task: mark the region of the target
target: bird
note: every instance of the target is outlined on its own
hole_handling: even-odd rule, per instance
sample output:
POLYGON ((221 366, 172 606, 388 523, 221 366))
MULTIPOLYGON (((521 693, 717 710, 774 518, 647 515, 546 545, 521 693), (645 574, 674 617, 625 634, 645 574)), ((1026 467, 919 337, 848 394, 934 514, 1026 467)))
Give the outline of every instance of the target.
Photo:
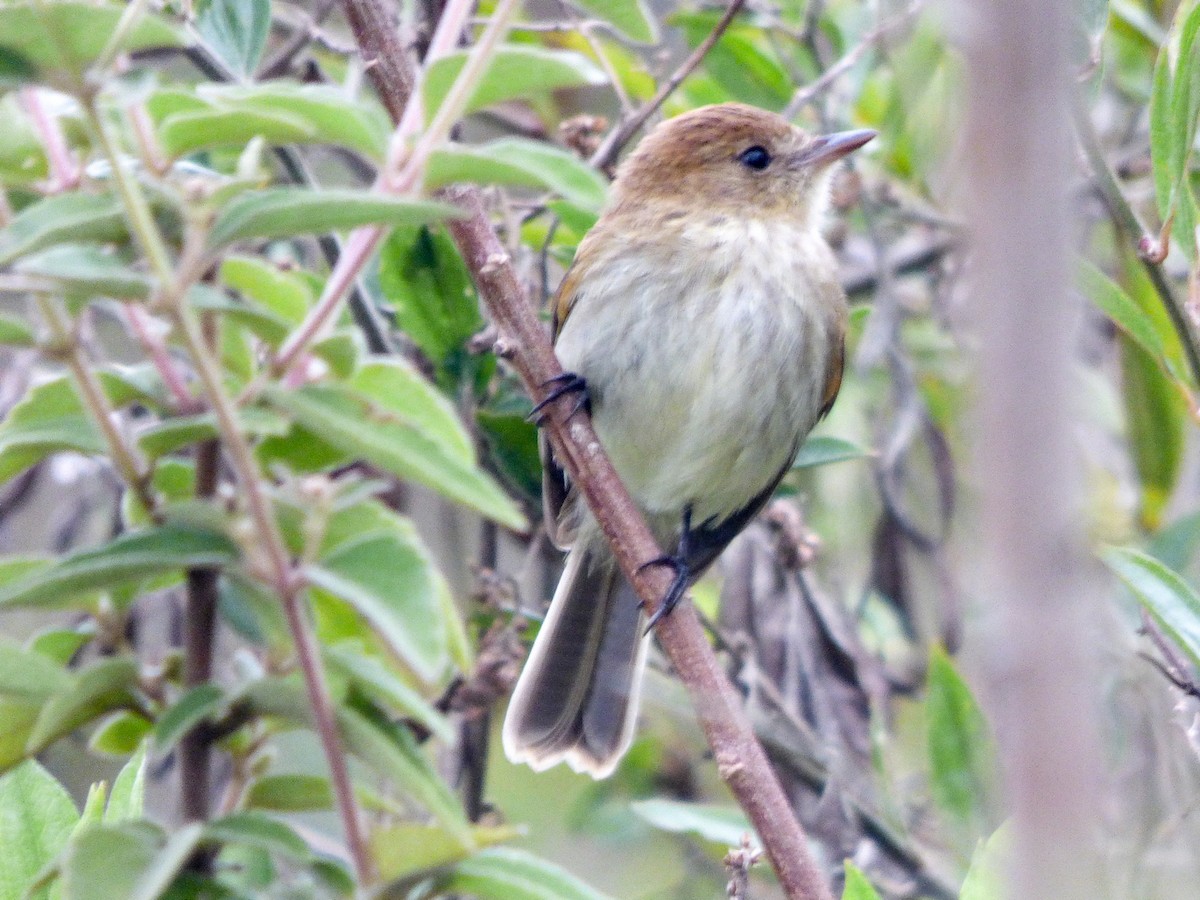
MULTIPOLYGON (((619 166, 603 211, 582 242, 551 303, 554 346, 564 371, 539 407, 569 391, 578 394, 576 409, 588 407, 597 437, 660 545, 675 551, 653 562, 674 569, 672 587, 655 612, 664 615, 768 501, 809 432, 834 404, 842 379, 848 310, 834 255, 822 232, 834 163, 876 136, 868 129, 813 136, 774 113, 743 104, 727 103, 694 109, 655 126, 619 166)), ((543 499, 547 533, 568 554, 562 576, 511 697, 501 734, 506 757, 540 771, 560 763, 598 779, 610 776, 633 740, 651 625, 594 519, 543 441, 543 499)))

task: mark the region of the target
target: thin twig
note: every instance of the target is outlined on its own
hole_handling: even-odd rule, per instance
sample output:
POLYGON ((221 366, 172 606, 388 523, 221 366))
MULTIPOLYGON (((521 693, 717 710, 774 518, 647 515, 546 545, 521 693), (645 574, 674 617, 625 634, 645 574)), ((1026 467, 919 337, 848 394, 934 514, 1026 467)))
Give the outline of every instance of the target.
MULTIPOLYGON (((516 10, 517 0, 501 0, 489 21, 489 25, 471 52, 437 112, 415 147, 408 151, 408 138, 419 126, 420 118, 405 110, 392 138, 387 168, 379 180, 379 188, 386 193, 403 194, 414 190, 432 150, 443 142, 461 115, 496 46, 506 31, 506 23, 516 10)), ((305 354, 308 347, 321 333, 340 307, 343 296, 360 274, 382 239, 385 229, 377 225, 352 231, 320 298, 298 328, 285 342, 271 368, 273 374, 282 378, 305 354)), ((454 0, 447 7, 429 50, 426 67, 453 48, 452 36, 457 34, 469 15, 471 3, 464 0, 454 0)), ((406 82, 412 90, 412 78, 406 82)))
MULTIPOLYGON (((806 837, 742 709, 742 701, 717 662, 692 605, 685 602, 658 623, 656 633, 692 699, 721 775, 756 828, 787 897, 827 900, 832 896, 817 863, 809 852, 806 837)), ((610 543, 621 568, 650 614, 666 594, 671 577, 663 568, 643 565, 661 554, 640 513, 606 456, 585 413, 576 413, 569 397, 550 405, 546 426, 556 455, 582 493, 610 543)), ((468 218, 451 222, 449 226, 503 341, 506 356, 536 401, 543 398, 552 379, 563 372, 546 333, 486 215, 477 188, 462 185, 445 191, 446 197, 469 213, 468 218)))
POLYGON ((252 519, 258 539, 263 545, 270 569, 265 575, 282 601, 304 679, 315 726, 325 754, 348 847, 360 884, 370 884, 374 872, 362 831, 319 650, 303 609, 303 590, 292 569, 289 555, 264 487, 264 480, 251 447, 242 431, 235 404, 226 392, 222 370, 209 349, 194 312, 186 301, 187 290, 203 271, 204 234, 189 227, 183 253, 176 269, 139 183, 127 170, 99 112, 95 94, 81 97, 85 114, 109 162, 134 238, 146 254, 158 281, 158 299, 173 322, 200 379, 252 519))
POLYGON ((621 122, 603 141, 589 161, 594 168, 603 169, 611 164, 625 145, 678 87, 699 65, 725 32, 744 4, 746 0, 731 0, 726 11, 706 38, 662 84, 652 99, 633 116, 621 122))
POLYGON ((1115 226, 1131 243, 1145 271, 1168 314, 1183 347, 1194 382, 1200 383, 1200 332, 1184 305, 1172 289, 1160 263, 1148 257, 1142 250, 1143 240, 1150 239, 1150 233, 1143 225, 1125 197, 1107 160, 1089 113, 1076 98, 1073 107, 1075 130, 1097 182, 1097 186, 1115 226))
POLYGON ((805 86, 798 88, 781 115, 790 120, 795 117, 804 106, 811 102, 836 81, 839 77, 858 63, 866 53, 870 50, 889 32, 908 21, 919 12, 923 4, 922 0, 915 0, 907 7, 894 17, 870 30, 847 52, 839 59, 823 71, 819 77, 805 86))
POLYGON ((122 479, 133 493, 145 513, 153 518, 158 515, 158 503, 149 483, 150 470, 137 446, 127 438, 118 425, 117 415, 94 369, 84 357, 72 322, 59 299, 39 294, 38 305, 53 337, 53 346, 45 348, 53 355, 57 355, 65 361, 79 389, 82 401, 102 433, 109 455, 122 479))

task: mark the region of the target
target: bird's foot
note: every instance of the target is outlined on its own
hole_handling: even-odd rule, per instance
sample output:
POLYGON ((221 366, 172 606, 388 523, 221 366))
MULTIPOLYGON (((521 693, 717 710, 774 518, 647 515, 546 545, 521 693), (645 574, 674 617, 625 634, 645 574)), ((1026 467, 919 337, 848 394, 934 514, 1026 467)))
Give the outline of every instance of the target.
POLYGON ((663 555, 655 558, 639 566, 639 572, 652 566, 663 566, 671 568, 674 574, 671 584, 648 620, 645 633, 649 633, 659 621, 669 614, 677 605, 685 594, 690 582, 690 569, 681 553, 679 556, 663 555))
POLYGON ((540 413, 544 408, 566 394, 577 393, 576 403, 567 417, 567 421, 581 410, 586 408, 590 412, 591 405, 587 384, 585 379, 573 372, 564 372, 542 383, 542 388, 554 386, 545 397, 533 407, 529 415, 540 426, 544 423, 546 416, 540 413))
POLYGON ((674 574, 673 580, 648 621, 646 633, 650 632, 658 622, 672 611, 684 596, 691 581, 691 573, 688 561, 691 539, 691 505, 684 509, 678 546, 675 555, 661 555, 639 566, 638 572, 653 566, 663 566, 671 568, 674 574))

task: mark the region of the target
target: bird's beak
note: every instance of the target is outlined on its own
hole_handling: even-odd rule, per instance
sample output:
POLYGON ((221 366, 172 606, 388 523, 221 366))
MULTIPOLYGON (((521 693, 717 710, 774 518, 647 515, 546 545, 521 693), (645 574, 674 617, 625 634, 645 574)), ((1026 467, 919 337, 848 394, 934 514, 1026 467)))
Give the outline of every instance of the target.
POLYGON ((877 136, 877 132, 869 129, 863 129, 835 133, 817 137, 804 147, 797 155, 796 162, 801 165, 810 166, 822 166, 838 160, 864 145, 877 136))

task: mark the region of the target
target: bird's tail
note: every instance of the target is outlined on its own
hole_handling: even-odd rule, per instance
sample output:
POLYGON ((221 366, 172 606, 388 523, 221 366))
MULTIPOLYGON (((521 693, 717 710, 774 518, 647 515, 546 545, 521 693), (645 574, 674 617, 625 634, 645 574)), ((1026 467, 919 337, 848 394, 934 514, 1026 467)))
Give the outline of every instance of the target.
POLYGON ((598 534, 590 540, 580 539, 569 555, 562 578, 511 699, 503 729, 503 747, 510 761, 529 764, 537 772, 564 761, 573 769, 599 779, 611 773, 633 739, 648 637, 643 637, 644 625, 636 594, 620 572, 606 544, 598 534))

